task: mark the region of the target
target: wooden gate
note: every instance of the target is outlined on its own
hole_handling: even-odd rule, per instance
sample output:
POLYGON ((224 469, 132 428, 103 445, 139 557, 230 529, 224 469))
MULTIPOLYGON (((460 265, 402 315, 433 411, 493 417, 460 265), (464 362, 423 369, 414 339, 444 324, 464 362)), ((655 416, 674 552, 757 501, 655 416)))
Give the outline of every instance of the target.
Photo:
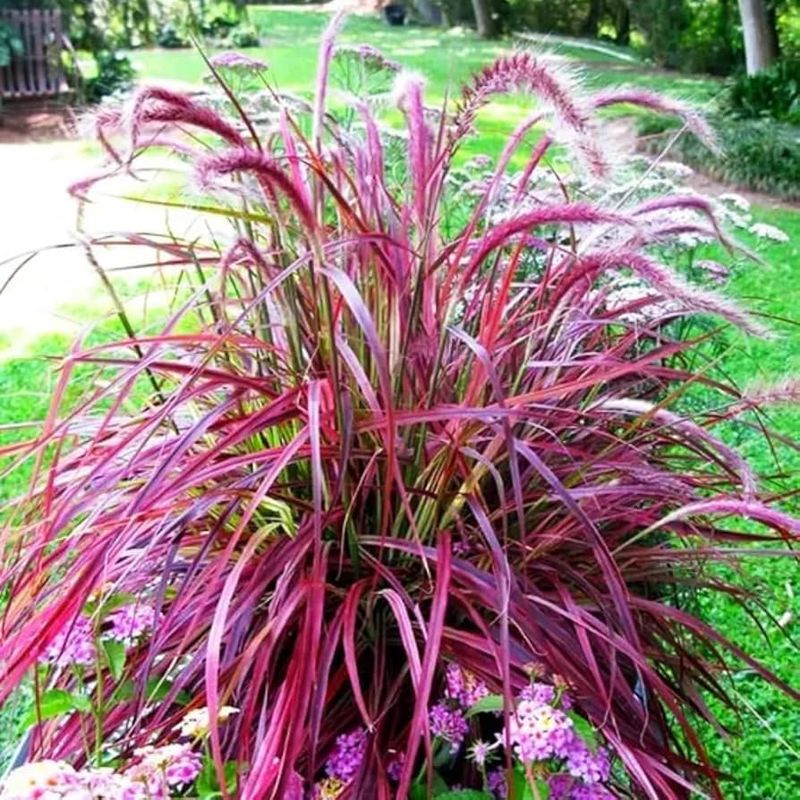
POLYGON ((22 54, 13 56, 9 66, 0 68, 0 97, 9 99, 53 97, 67 89, 61 58, 64 41, 60 9, 0 9, 0 20, 15 30, 23 45, 22 54))

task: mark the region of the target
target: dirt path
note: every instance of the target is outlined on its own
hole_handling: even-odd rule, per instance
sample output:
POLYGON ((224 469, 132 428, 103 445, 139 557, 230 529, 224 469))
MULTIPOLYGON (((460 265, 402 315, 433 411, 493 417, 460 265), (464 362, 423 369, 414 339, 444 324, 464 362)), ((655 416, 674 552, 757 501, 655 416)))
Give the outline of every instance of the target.
MULTIPOLYGON (((733 186, 716 180, 695 170, 692 175, 684 179, 685 185, 703 195, 711 197, 717 197, 722 194, 734 192, 745 198, 752 204, 767 208, 786 209, 800 211, 800 204, 776 198, 767 194, 733 186)), ((616 150, 623 155, 630 155, 639 152, 637 132, 635 119, 631 117, 621 117, 606 121, 602 127, 603 140, 612 141, 616 150)))
MULTIPOLYGON (((66 192, 69 184, 98 172, 99 164, 96 156, 87 154, 85 145, 75 140, 21 142, 6 130, 0 136, 0 172, 3 189, 0 195, 0 315, 1 358, 25 351, 25 345, 45 332, 61 331, 76 334, 86 322, 80 314, 70 315, 69 307, 88 306, 101 314, 110 308, 95 270, 87 260, 76 232, 77 202, 66 192), (24 254, 39 250, 23 267, 24 254)), ((96 235, 119 230, 165 231, 167 220, 175 233, 184 234, 201 224, 197 217, 186 212, 166 213, 162 208, 137 204, 108 196, 114 191, 130 190, 130 181, 124 186, 109 186, 97 191, 98 202, 86 205, 85 222, 87 233, 96 235)), ((103 266, 117 268, 141 263, 144 254, 135 248, 115 248, 113 252, 99 252, 103 266)), ((141 270, 122 275, 123 280, 138 281, 146 276, 141 270)))

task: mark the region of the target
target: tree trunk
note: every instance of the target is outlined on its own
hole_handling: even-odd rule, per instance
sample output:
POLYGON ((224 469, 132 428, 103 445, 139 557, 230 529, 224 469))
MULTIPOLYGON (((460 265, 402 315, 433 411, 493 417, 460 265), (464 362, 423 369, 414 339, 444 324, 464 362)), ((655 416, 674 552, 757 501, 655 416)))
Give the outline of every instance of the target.
POLYGON ((439 26, 443 24, 443 15, 442 8, 433 2, 433 0, 412 0, 415 8, 424 22, 430 25, 439 26))
POLYGON ((774 61, 777 55, 774 41, 770 33, 767 10, 765 0, 738 0, 743 29, 747 74, 752 75, 770 66, 774 61))
POLYGON ((598 36, 600 20, 603 12, 603 0, 590 0, 589 8, 589 12, 581 27, 581 32, 583 36, 594 38, 598 36))
POLYGON ((472 0, 472 4, 475 17, 478 35, 484 38, 492 38, 495 33, 495 28, 490 5, 488 0, 472 0))
POLYGON ((631 22, 630 9, 626 0, 619 0, 615 16, 615 40, 617 44, 625 46, 630 45, 631 22))

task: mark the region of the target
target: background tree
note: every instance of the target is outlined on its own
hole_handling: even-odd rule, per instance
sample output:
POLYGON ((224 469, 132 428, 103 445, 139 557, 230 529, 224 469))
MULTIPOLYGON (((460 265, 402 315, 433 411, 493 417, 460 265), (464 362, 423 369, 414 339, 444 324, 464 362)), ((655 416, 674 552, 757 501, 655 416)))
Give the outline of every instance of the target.
POLYGON ((632 22, 643 34, 647 43, 647 47, 653 59, 658 65, 671 68, 678 68, 681 64, 681 40, 690 23, 691 18, 687 0, 628 0, 632 22))
POLYGON ((630 43, 631 27, 631 16, 629 3, 625 0, 613 0, 612 5, 614 16, 615 40, 617 44, 626 46, 630 43))
MULTIPOLYGON (((777 32, 776 15, 771 25, 769 9, 765 0, 738 0, 741 17, 747 72, 750 76, 768 67, 776 60, 778 52, 777 43, 777 32)), ((776 12, 773 5, 771 11, 776 12)))
POLYGON ((472 0, 472 4, 475 17, 476 27, 478 34, 484 38, 491 38, 496 35, 497 31, 493 15, 493 11, 489 0, 472 0))

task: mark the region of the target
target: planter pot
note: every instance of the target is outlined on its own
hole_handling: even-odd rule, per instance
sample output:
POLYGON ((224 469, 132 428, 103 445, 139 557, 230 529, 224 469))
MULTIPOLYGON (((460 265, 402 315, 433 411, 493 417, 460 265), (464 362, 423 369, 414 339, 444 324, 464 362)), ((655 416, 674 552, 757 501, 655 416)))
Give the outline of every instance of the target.
POLYGON ((397 3, 391 3, 383 7, 383 14, 386 21, 389 25, 396 26, 402 26, 405 22, 407 13, 406 8, 404 5, 397 3))

